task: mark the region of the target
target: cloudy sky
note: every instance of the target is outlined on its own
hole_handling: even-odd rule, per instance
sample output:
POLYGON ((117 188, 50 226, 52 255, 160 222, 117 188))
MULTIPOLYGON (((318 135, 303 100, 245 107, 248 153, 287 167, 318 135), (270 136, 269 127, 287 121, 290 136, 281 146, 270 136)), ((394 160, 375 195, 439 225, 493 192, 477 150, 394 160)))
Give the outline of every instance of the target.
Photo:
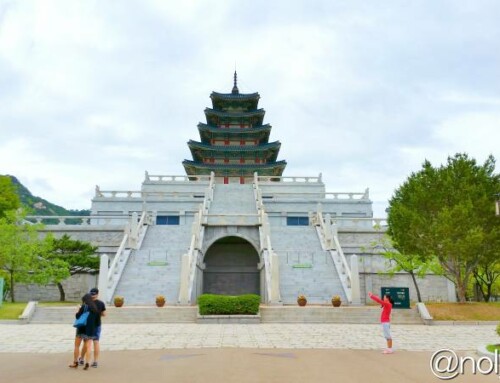
POLYGON ((266 110, 265 122, 272 124, 271 140, 281 140, 282 147, 279 158, 289 161, 284 176, 316 176, 321 172, 329 192, 361 192, 369 186, 376 216, 381 217, 394 190, 427 159, 437 166, 457 152, 466 152, 482 163, 490 153, 500 159, 500 2, 495 0, 336 1, 153 1, 68 1, 0 1, 0 174, 13 174, 35 194, 67 208, 88 209, 97 183, 104 190, 139 190, 146 169, 151 174, 185 174, 181 162, 191 157, 186 141, 198 138, 197 123, 204 120, 203 108, 210 106, 210 91, 230 92, 235 64, 238 72, 240 92, 260 92, 260 106, 266 110))

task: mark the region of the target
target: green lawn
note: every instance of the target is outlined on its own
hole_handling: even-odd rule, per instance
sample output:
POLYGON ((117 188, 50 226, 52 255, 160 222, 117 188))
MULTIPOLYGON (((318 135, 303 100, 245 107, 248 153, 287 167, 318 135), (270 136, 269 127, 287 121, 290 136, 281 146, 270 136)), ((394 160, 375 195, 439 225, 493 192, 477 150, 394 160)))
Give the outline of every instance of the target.
MULTIPOLYGON (((22 313, 28 302, 20 302, 12 303, 4 301, 0 309, 0 320, 17 320, 22 313)), ((53 302, 40 302, 38 305, 41 307, 68 306, 76 306, 80 304, 76 302, 65 302, 55 301, 53 302)))
POLYGON ((500 302, 493 302, 489 303, 481 302, 469 302, 465 303, 426 303, 427 308, 432 317, 436 320, 474 321, 498 321, 500 318, 500 302))
POLYGON ((499 355, 500 353, 500 344, 492 344, 494 345, 489 345, 486 347, 488 351, 493 353, 496 351, 494 350, 498 350, 499 355))
POLYGON ((2 306, 0 308, 0 320, 7 320, 18 319, 18 318, 22 313, 27 304, 26 302, 16 303, 3 302, 2 306))

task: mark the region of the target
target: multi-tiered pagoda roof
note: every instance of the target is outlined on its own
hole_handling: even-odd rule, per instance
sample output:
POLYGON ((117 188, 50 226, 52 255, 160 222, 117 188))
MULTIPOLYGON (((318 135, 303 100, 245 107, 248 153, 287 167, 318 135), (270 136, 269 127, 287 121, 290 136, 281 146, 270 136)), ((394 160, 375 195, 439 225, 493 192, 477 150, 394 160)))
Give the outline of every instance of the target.
POLYGON ((242 184, 256 172, 260 175, 281 176, 286 165, 286 161, 277 161, 279 150, 281 145, 279 141, 269 142, 271 125, 263 123, 265 113, 264 109, 258 109, 258 102, 261 96, 257 93, 241 94, 237 86, 237 75, 235 71, 234 78, 234 85, 231 93, 223 93, 213 92, 210 96, 212 103, 212 108, 205 108, 206 123, 199 123, 198 128, 201 141, 190 140, 188 143, 193 159, 183 161, 183 165, 188 175, 196 175, 209 174, 213 171, 216 177, 223 177, 225 182, 236 177, 242 184))

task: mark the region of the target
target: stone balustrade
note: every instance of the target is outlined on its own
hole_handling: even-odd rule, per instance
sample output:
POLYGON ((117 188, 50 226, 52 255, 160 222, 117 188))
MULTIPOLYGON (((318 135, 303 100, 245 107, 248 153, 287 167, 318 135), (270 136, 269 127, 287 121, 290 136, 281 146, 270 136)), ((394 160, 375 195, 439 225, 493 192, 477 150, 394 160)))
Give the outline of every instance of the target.
POLYGON ((33 223, 51 225, 96 225, 94 224, 104 225, 119 224, 117 225, 125 224, 130 217, 129 215, 104 216, 93 215, 89 216, 26 216, 26 220, 33 223))
POLYGON ((200 199, 204 198, 204 192, 195 192, 197 193, 189 192, 154 192, 150 191, 146 192, 140 191, 96 191, 95 198, 120 198, 133 199, 133 198, 142 200, 150 198, 172 199, 179 198, 187 198, 200 199))
POLYGON ((145 174, 145 181, 148 182, 160 183, 183 182, 190 182, 197 181, 210 182, 210 175, 150 175, 147 171, 145 174))
POLYGON ((269 192, 267 193, 263 193, 262 198, 269 200, 273 200, 277 201, 282 200, 297 198, 304 199, 317 200, 318 202, 325 199, 328 200, 363 200, 369 198, 366 192, 363 193, 359 192, 328 192, 324 193, 320 192, 269 192))
POLYGON ((384 230, 387 226, 387 218, 373 218, 369 217, 365 218, 361 217, 331 217, 331 223, 336 225, 340 228, 370 228, 378 230, 384 230))
POLYGON ((321 174, 319 177, 299 176, 288 177, 272 176, 258 176, 258 183, 271 183, 275 184, 279 182, 288 183, 322 183, 321 174))

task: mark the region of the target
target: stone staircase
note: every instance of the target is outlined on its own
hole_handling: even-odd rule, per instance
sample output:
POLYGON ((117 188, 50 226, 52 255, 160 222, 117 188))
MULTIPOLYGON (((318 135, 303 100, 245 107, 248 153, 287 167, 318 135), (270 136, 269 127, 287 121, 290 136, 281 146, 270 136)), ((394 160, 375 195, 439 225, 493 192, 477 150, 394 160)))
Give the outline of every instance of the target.
POLYGON ((114 295, 124 296, 127 305, 145 305, 154 304, 156 295, 164 295, 168 303, 175 303, 178 299, 180 282, 181 256, 186 253, 190 243, 191 230, 185 226, 171 225, 154 225, 149 227, 147 233, 140 250, 134 250, 130 256, 114 295))
MULTIPOLYGON (((260 306, 260 319, 262 323, 315 323, 374 324, 379 323, 380 313, 380 308, 375 306, 344 307, 334 308, 330 306, 313 306, 299 307, 295 304, 288 306, 260 306)), ((103 320, 103 324, 110 323, 193 323, 197 322, 198 306, 170 306, 159 308, 151 306, 125 306, 118 308, 109 305, 106 311, 107 315, 103 320)), ((30 322, 34 324, 70 324, 74 322, 74 317, 77 307, 69 307, 37 307, 35 313, 30 322)), ((392 324, 423 324, 417 311, 415 308, 407 310, 392 310, 392 324)))
MULTIPOLYGON (((331 323, 354 324, 376 324, 380 322, 380 308, 377 306, 356 306, 338 307, 334 308, 331 306, 310 306, 309 303, 305 307, 293 306, 284 306, 280 307, 272 306, 261 306, 260 310, 261 320, 264 323, 331 323)), ((391 320, 393 324, 424 324, 416 308, 410 309, 401 309, 392 311, 391 320)))
POLYGON ((346 300, 345 294, 330 254, 322 249, 314 226, 271 226, 271 239, 273 248, 280 260, 280 275, 281 297, 284 304, 294 304, 299 294, 305 295, 309 303, 324 304, 330 302, 333 295, 339 295, 344 303, 346 300))
MULTIPOLYGON (((195 323, 198 309, 197 306, 169 307, 167 301, 167 306, 161 308, 148 306, 125 306, 118 308, 108 305, 106 311, 106 316, 103 320, 103 324, 110 323, 195 323)), ((38 324, 72 324, 75 318, 75 313, 78 307, 37 307, 35 313, 29 323, 38 324)))
POLYGON ((257 210, 253 190, 253 186, 250 184, 216 184, 214 190, 214 197, 209 210, 210 215, 224 214, 257 215, 257 210))

